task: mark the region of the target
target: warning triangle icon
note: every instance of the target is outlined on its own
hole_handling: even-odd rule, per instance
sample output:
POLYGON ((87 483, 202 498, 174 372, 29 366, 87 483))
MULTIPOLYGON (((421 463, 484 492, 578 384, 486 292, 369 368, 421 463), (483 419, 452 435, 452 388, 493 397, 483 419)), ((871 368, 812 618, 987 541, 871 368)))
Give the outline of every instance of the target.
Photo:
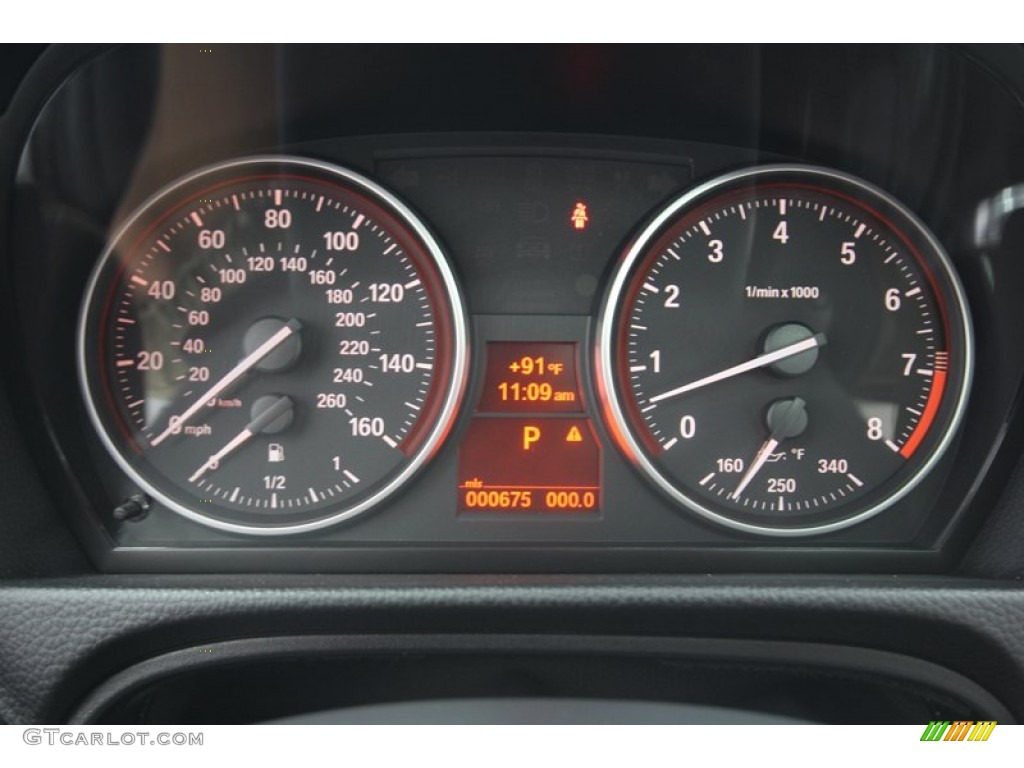
POLYGON ((573 426, 569 431, 565 439, 566 442, 582 442, 582 436, 580 431, 577 426, 573 426))

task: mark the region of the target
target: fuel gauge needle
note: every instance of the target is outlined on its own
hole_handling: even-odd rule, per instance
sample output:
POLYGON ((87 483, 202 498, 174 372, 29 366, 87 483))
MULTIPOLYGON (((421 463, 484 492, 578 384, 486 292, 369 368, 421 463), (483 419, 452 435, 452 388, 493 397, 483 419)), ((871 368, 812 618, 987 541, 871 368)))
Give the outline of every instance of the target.
POLYGON ((241 431, 216 453, 209 457, 206 462, 195 471, 189 478, 189 482, 196 482, 208 471, 217 469, 221 460, 244 444, 251 438, 262 431, 287 411, 293 408, 293 401, 288 397, 282 396, 268 408, 255 418, 241 431))
POLYGON ((783 439, 795 436, 801 433, 806 425, 806 402, 801 398, 797 397, 789 400, 779 401, 777 405, 778 409, 777 423, 773 427, 770 435, 759 449, 750 466, 729 498, 738 499, 769 458, 775 451, 783 439))

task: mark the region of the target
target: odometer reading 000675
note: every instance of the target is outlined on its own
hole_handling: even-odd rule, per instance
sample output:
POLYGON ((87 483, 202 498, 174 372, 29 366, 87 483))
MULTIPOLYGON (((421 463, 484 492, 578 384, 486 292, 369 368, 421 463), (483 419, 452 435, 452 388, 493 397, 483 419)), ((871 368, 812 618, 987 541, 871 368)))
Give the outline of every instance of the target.
POLYGON ((405 206, 371 181, 337 166, 296 158, 248 158, 205 169, 170 186, 143 205, 112 241, 93 274, 84 303, 80 334, 80 371, 90 414, 109 453, 142 488, 177 512, 216 527, 250 533, 290 533, 320 527, 371 508, 400 487, 430 457, 451 425, 465 381, 467 340, 463 303, 447 259, 427 230, 405 206))
POLYGON ((683 195, 661 212, 629 248, 613 277, 599 325, 598 374, 613 431, 628 457, 672 498, 706 518, 745 531, 778 535, 823 533, 872 517, 904 496, 927 474, 950 442, 962 415, 971 373, 971 329, 962 289, 942 246, 910 212, 882 191, 850 176, 818 168, 769 166, 725 175, 683 195))

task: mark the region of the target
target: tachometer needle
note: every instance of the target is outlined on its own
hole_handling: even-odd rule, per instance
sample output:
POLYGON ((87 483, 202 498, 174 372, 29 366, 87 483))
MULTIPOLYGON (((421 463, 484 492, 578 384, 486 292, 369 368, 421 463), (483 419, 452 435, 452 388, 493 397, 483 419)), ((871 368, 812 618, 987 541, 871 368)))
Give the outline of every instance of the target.
POLYGON ((276 420, 287 411, 293 408, 293 401, 288 397, 282 396, 268 408, 247 424, 245 428, 229 441, 226 445, 213 455, 189 477, 189 482, 195 482, 199 479, 208 471, 217 469, 221 460, 276 420))
POLYGON ((802 432, 805 424, 806 404, 802 398, 798 397, 788 401, 780 401, 781 409, 778 419, 767 440, 762 444, 746 472, 741 479, 739 484, 730 496, 734 500, 739 498, 744 491, 779 445, 782 439, 794 436, 802 432))
POLYGON ((171 416, 166 429, 151 441, 151 447, 156 447, 169 436, 178 430, 210 401, 216 398, 291 336, 301 330, 301 324, 293 318, 287 322, 284 326, 244 358, 179 416, 171 416))
POLYGON ((743 363, 731 367, 655 396, 650 398, 648 402, 653 404, 706 386, 744 373, 771 365, 777 362, 818 347, 824 346, 827 342, 825 334, 819 333, 814 336, 786 346, 771 352, 765 353, 743 363))

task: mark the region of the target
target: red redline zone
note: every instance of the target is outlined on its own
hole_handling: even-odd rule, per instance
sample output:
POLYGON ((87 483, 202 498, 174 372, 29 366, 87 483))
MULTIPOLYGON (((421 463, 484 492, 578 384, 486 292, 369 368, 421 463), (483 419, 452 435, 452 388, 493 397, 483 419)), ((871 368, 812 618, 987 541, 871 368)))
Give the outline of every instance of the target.
POLYGON ((935 370, 932 387, 921 419, 913 432, 899 452, 906 459, 911 458, 929 431, 940 405, 946 384, 947 374, 946 370, 935 370))

